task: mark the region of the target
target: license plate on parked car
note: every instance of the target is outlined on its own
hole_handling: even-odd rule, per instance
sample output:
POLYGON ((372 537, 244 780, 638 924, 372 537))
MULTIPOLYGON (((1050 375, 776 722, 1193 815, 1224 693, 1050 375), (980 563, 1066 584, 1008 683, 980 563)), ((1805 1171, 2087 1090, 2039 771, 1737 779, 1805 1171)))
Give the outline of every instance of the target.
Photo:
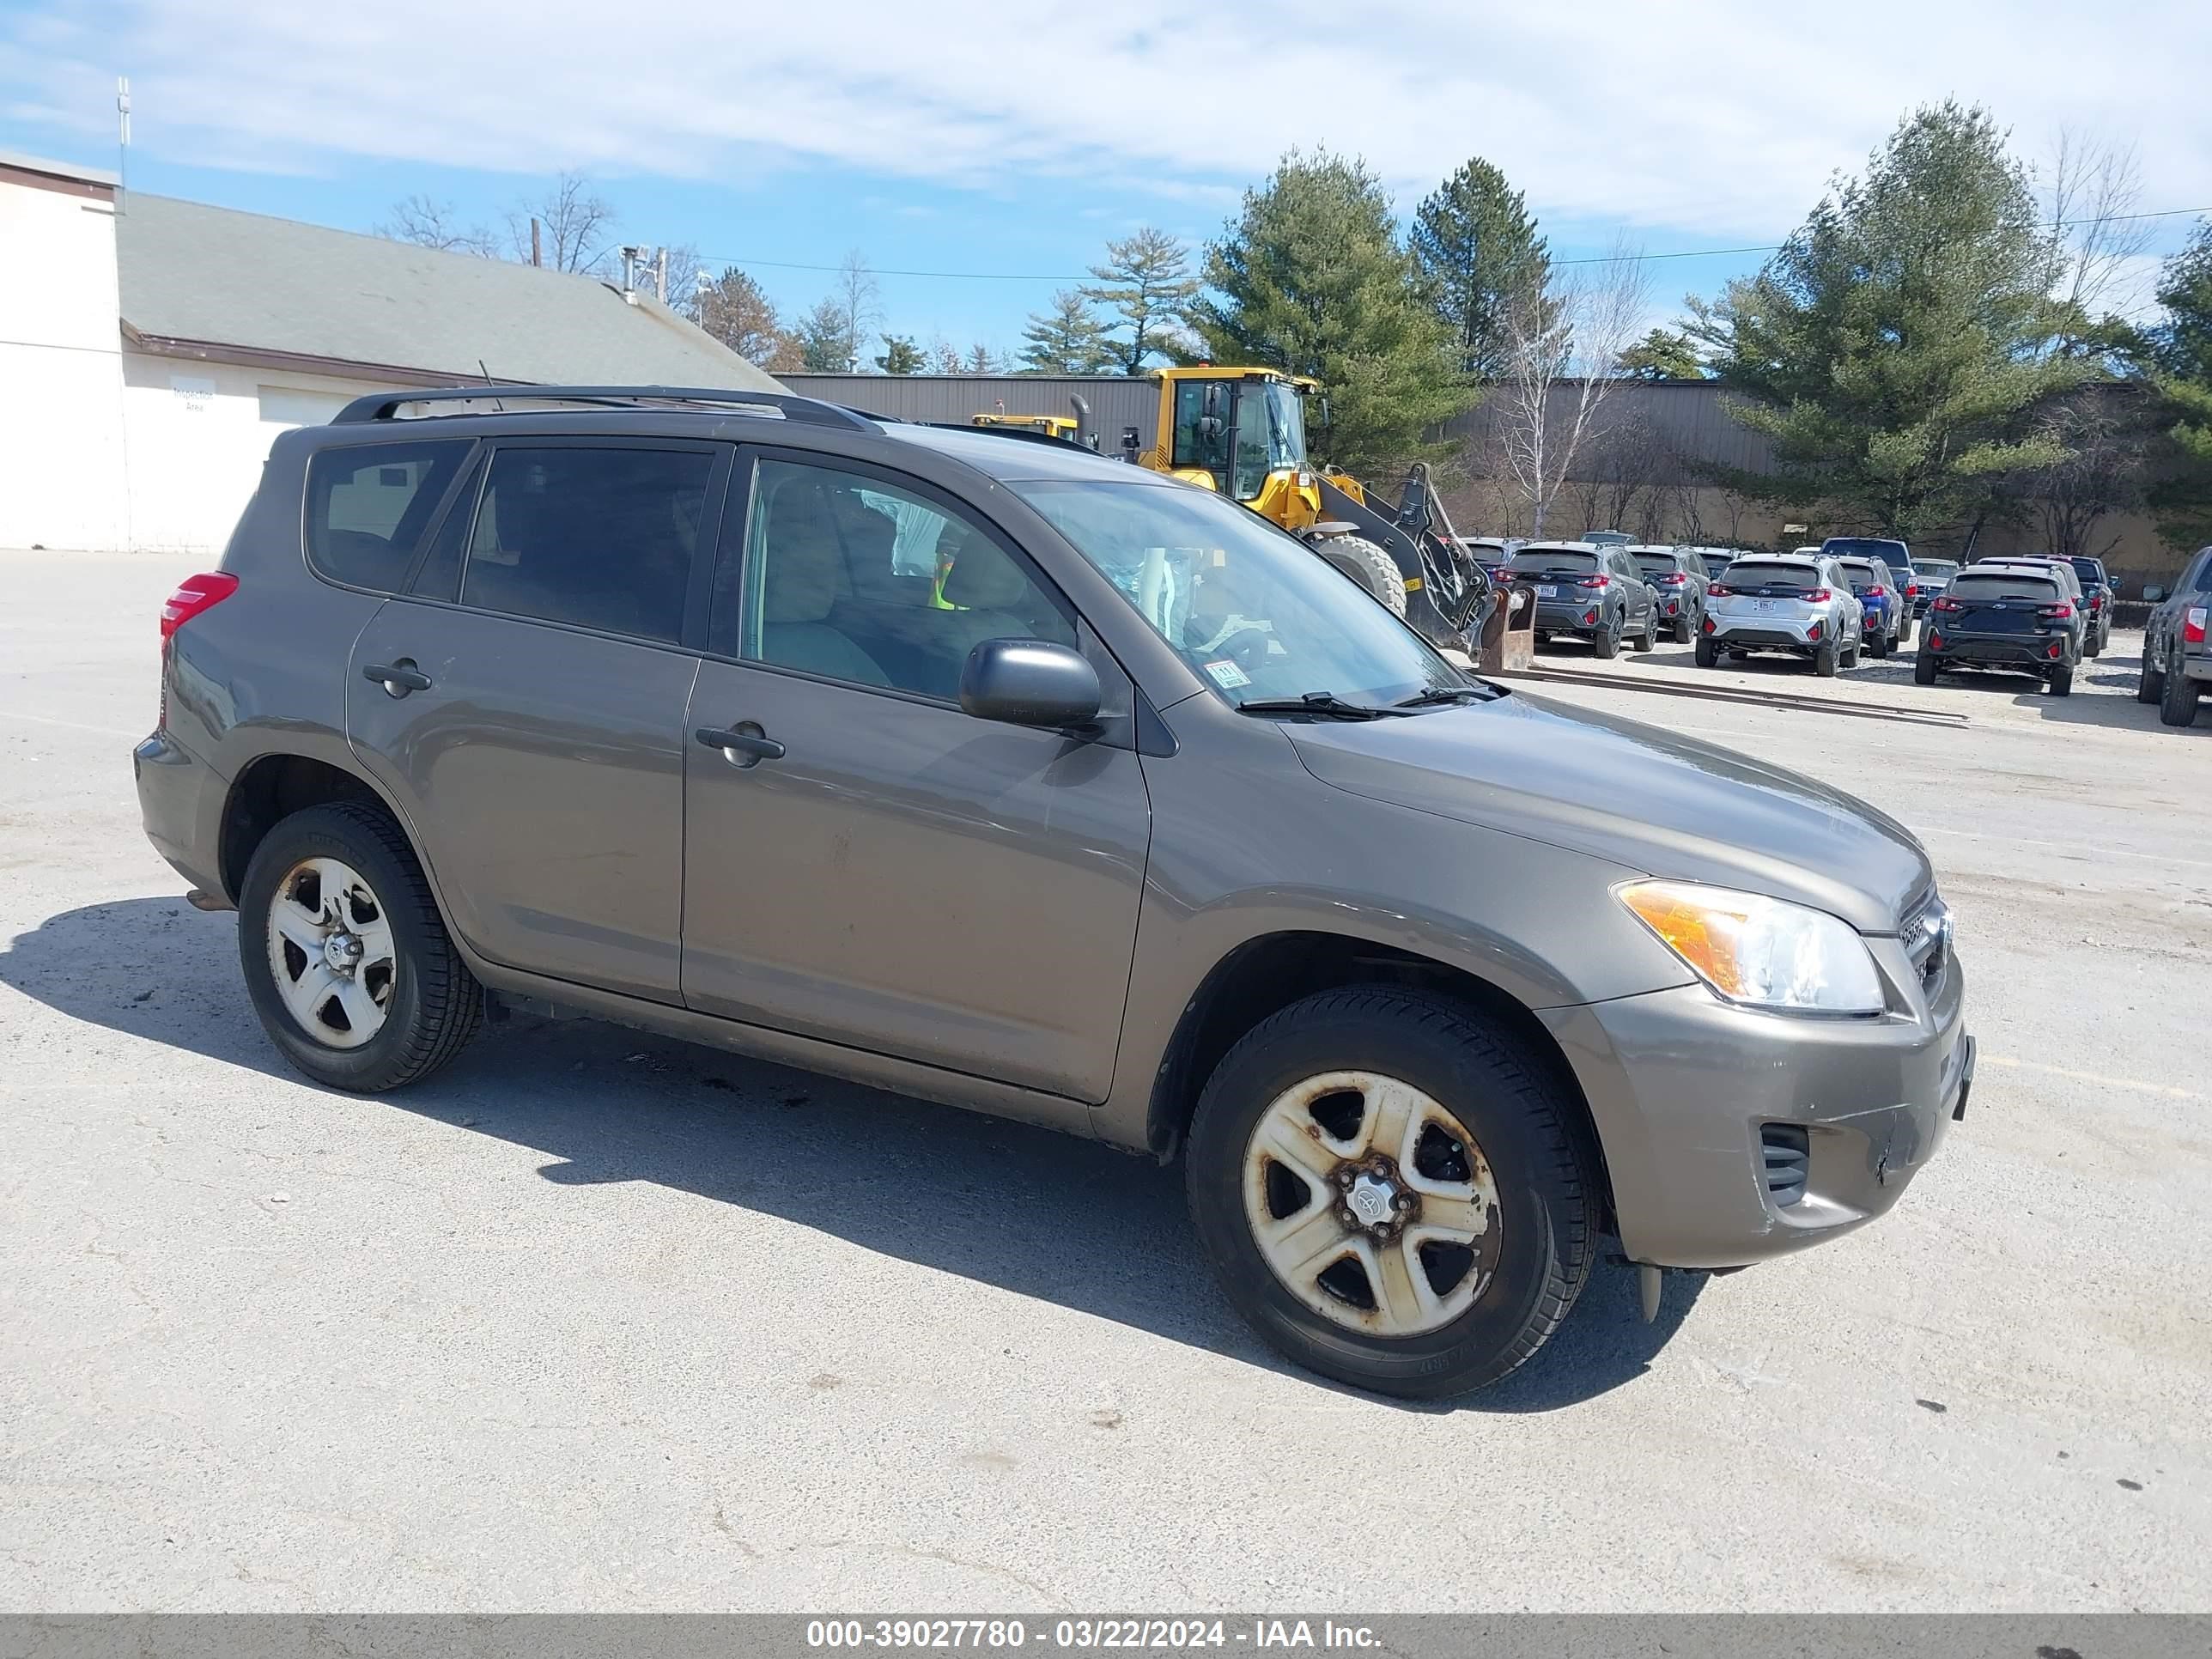
POLYGON ((1759 612, 1772 612, 1778 609, 1779 602, 1770 599, 1760 599, 1754 602, 1754 610, 1759 612))
POLYGON ((1537 591, 1540 599, 1554 599, 1558 597, 1559 590, 1556 585, 1539 585, 1537 591))

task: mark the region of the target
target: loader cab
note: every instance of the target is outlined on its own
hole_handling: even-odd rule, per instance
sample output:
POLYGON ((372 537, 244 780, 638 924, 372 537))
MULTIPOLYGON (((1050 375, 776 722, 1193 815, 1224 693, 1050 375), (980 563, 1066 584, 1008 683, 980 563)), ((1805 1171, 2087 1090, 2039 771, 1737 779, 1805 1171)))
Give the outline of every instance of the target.
POLYGON ((1294 531, 1314 522, 1320 508, 1307 458, 1304 405, 1316 382, 1267 370, 1204 367, 1160 370, 1166 471, 1191 482, 1230 495, 1294 531))

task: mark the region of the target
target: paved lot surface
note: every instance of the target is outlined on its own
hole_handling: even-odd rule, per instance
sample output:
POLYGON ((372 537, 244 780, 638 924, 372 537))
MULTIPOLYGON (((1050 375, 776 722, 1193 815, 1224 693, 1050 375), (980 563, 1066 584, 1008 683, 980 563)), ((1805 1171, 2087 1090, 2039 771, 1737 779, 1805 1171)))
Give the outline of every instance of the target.
POLYGON ((1658 1325, 1638 1323, 1629 1273, 1606 1267, 1547 1353, 1508 1385, 1449 1409, 1410 1409, 1339 1391, 1275 1364, 1229 1313, 1196 1261, 1176 1176, 1087 1145, 589 1024, 501 1028, 426 1087, 374 1102, 319 1092, 279 1066, 247 1011, 228 917, 192 912, 138 833, 127 750, 153 720, 155 606, 187 565, 171 560, 0 554, 0 1609, 270 1609, 2196 1608, 2212 1607, 2212 1071, 2211 728, 2176 733, 2133 702, 2134 640, 2123 635, 2063 702, 2008 680, 1912 688, 1908 661, 1820 684, 1783 669, 1701 673, 1681 648, 1603 665, 1607 676, 1679 685, 1747 685, 1968 718, 1958 727, 1573 686, 1543 692, 1686 727, 1844 784, 1923 832, 1955 909, 1984 1067, 1969 1119, 1887 1222, 1821 1251, 1720 1280, 1672 1277, 1658 1325))

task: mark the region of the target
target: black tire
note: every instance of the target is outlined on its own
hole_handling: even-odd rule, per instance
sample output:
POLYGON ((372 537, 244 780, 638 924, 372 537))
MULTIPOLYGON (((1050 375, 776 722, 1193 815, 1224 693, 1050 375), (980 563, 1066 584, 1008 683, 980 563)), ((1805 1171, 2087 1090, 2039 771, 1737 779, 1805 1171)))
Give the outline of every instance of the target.
POLYGON ((1621 645, 1625 623, 1625 615, 1608 623, 1591 641, 1594 653, 1598 659, 1611 659, 1618 656, 1621 645))
POLYGON ((1833 641, 1827 641, 1816 647, 1813 659, 1814 672, 1818 678, 1834 678, 1838 671, 1838 650, 1833 641))
POLYGON ((1647 653, 1656 648, 1660 638, 1659 619, 1655 607, 1635 647, 1639 653, 1647 653))
POLYGON ((2070 695, 2075 671, 2073 665, 2063 664, 2049 672, 2047 681, 2048 690, 2051 696, 2062 697, 2070 695))
POLYGON ((1914 634, 1914 620, 1908 615, 1900 619, 1891 641, 1892 648, 1900 648, 1911 643, 1914 634))
POLYGON ((1719 653, 1711 637, 1701 635, 1696 641, 1694 649, 1694 659, 1697 665, 1705 668, 1717 667, 1719 661, 1719 653))
POLYGON ((1869 654, 1877 660, 1886 659, 1890 653, 1890 644, 1887 636, 1878 633, 1865 638, 1865 645, 1869 654))
POLYGON ((1940 660, 1924 647, 1915 654, 1914 679, 1917 685, 1928 686, 1936 684, 1940 669, 1940 660))
POLYGON ((1690 644, 1696 634, 1695 618, 1686 613, 1675 618, 1672 625, 1672 641, 1678 645, 1690 644))
POLYGON ((2136 700, 2141 704, 2157 705, 2161 702, 2164 690, 2165 678, 2163 671, 2154 669, 2152 648, 2147 638, 2140 660, 2138 685, 2136 693, 2136 700))
POLYGON ((1319 993, 1276 1013, 1249 1032, 1218 1066, 1200 1097, 1186 1148, 1186 1186, 1194 1226, 1231 1302, 1267 1343, 1299 1365, 1359 1388, 1401 1397, 1437 1400, 1500 1380, 1534 1354, 1575 1304, 1595 1257, 1599 1222, 1596 1179, 1575 1123, 1578 1109, 1558 1083, 1491 1022, 1454 1003, 1392 988, 1366 987, 1319 993), (1431 1333, 1396 1339, 1364 1334, 1333 1322, 1295 1297, 1263 1257, 1244 1211, 1245 1160, 1254 1129, 1272 1102, 1304 1079, 1338 1070, 1370 1070, 1413 1084, 1462 1120, 1488 1161, 1498 1200, 1499 1253, 1490 1283, 1459 1316, 1431 1333))
POLYGON ((2184 673, 2179 659, 2169 661, 2164 674, 2160 710, 2160 723, 2171 727, 2185 728, 2194 726, 2199 702, 2199 685, 2184 673))
POLYGON ((1328 562, 1358 583, 1395 616, 1403 618, 1407 611, 1407 600, 1405 579, 1389 553, 1382 547, 1363 538, 1347 535, 1324 538, 1315 548, 1328 562))
POLYGON ((1551 642, 1552 635, 1549 630, 1534 630, 1534 643, 1538 647, 1547 647, 1551 642))
POLYGON ((2092 659, 2099 657, 2103 648, 2103 641, 2093 630, 2086 639, 2084 653, 2086 657, 2092 659))
POLYGON ((325 1085, 356 1092, 383 1092, 412 1083, 450 1060, 476 1032, 483 1009, 483 991, 455 950, 408 840, 388 814, 375 806, 344 803, 307 808, 281 821, 264 837, 249 863, 239 898, 239 944, 241 968, 257 1013, 271 1040, 297 1069, 325 1085), (357 1048, 334 1048, 318 1041, 297 1023, 280 996, 268 942, 268 915, 281 884, 305 859, 335 858, 361 874, 379 902, 393 935, 394 967, 383 1026, 357 1048))
POLYGON ((1863 642, 1856 641, 1843 650, 1840 658, 1840 666, 1845 670, 1852 670, 1859 667, 1863 642))

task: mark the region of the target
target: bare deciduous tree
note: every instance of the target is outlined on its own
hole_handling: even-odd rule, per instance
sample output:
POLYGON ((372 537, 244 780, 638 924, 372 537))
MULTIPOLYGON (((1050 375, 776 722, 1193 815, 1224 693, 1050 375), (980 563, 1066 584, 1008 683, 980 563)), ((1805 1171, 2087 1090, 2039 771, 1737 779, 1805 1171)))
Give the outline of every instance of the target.
POLYGON ((2062 127, 2055 141, 2045 191, 2050 254, 2049 292, 2064 306, 2063 331, 2053 346, 2063 352, 2079 346, 2080 334, 2122 295, 2118 291, 2131 264, 2148 249, 2154 231, 2152 221, 2135 216, 2141 199, 2141 172, 2136 148, 2062 127))
POLYGON ((2141 509, 2143 501, 2149 420, 2140 386, 2124 383, 2087 386, 2051 407, 2043 416, 2045 433, 2066 450, 2063 461, 2031 474, 2026 483, 2028 504, 2042 532, 2041 546, 2057 556, 2104 556, 2118 543, 2118 536, 2100 536, 2100 525, 2112 514, 2141 509))
POLYGON ((879 286, 862 252, 854 248, 843 256, 829 303, 834 303, 842 323, 845 337, 853 343, 853 370, 859 372, 859 344, 872 334, 883 319, 879 286))
POLYGON ((374 234, 440 251, 460 252, 482 257, 496 257, 496 241, 484 227, 461 224, 454 204, 414 194, 392 205, 388 218, 373 227, 374 234))
POLYGON ((1528 507, 1532 536, 1545 535, 1547 518, 1578 455, 1601 428, 1605 407, 1617 386, 1618 359, 1646 321, 1648 281, 1643 266, 1626 245, 1617 242, 1607 258, 1590 264, 1558 268, 1541 288, 1525 288, 1505 308, 1504 378, 1492 398, 1499 408, 1496 425, 1506 473, 1528 507))
POLYGON ((607 270, 617 217, 611 206, 592 191, 586 179, 580 174, 563 170, 541 198, 519 201, 506 216, 514 257, 521 263, 532 262, 533 221, 537 226, 540 262, 547 267, 563 271, 599 274, 607 270))

